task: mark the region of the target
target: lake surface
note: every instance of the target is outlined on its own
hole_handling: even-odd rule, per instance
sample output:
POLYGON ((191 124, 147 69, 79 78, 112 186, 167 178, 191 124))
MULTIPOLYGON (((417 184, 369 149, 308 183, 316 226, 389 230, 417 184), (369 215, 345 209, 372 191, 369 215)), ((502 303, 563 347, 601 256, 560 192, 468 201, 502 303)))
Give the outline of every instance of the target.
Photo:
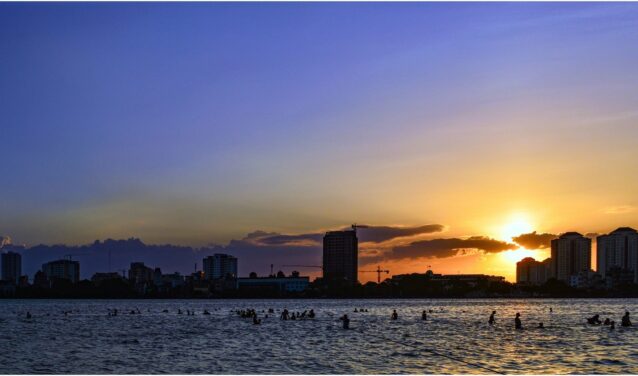
POLYGON ((620 328, 620 320, 625 310, 631 311, 634 324, 638 324, 638 299, 558 300, 424 300, 0 300, 0 373, 69 373, 98 374, 102 373, 241 374, 393 373, 492 373, 478 365, 507 373, 638 373, 638 327, 620 328), (273 308, 276 312, 256 326, 231 310, 253 308, 259 312, 273 308), (285 308, 291 311, 315 310, 317 317, 313 320, 279 320, 279 313, 285 308), (616 321, 617 329, 610 332, 607 326, 587 326, 584 319, 596 313, 616 321), (515 312, 520 312, 525 330, 519 331, 512 328, 515 312), (346 312, 351 319, 351 330, 343 330, 338 318, 346 312), (492 310, 497 310, 496 325, 488 326, 487 321, 492 310), (177 309, 197 311, 195 316, 179 315, 177 309), (116 308, 120 311, 117 317, 107 316, 108 308, 116 308), (422 310, 432 310, 427 321, 421 321, 422 310), (397 309, 399 320, 390 321, 392 309, 397 309), (369 312, 353 313, 354 308, 365 308, 369 312), (536 329, 537 323, 542 321, 546 329, 536 329), (128 314, 136 307, 142 314, 128 314), (34 316, 29 320, 25 318, 27 310, 34 316), (201 314, 206 308, 212 315, 201 314), (426 351, 432 349, 442 356, 426 351))

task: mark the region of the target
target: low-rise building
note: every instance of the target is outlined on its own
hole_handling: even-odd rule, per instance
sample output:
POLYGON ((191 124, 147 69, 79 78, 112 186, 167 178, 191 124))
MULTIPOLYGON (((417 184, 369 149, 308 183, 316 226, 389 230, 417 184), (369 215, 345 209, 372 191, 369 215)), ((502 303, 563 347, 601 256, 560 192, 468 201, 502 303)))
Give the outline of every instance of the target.
POLYGON ((78 283, 80 276, 80 265, 78 261, 75 261, 62 259, 49 262, 42 265, 42 270, 48 280, 50 281, 54 279, 61 279, 68 280, 73 283, 78 283))
POLYGON ((121 280, 124 278, 119 273, 115 272, 97 272, 92 275, 91 281, 97 286, 101 285, 103 282, 111 280, 121 280))
POLYGON ((273 276, 263 277, 259 277, 255 276, 247 278, 238 278, 238 286, 240 290, 260 290, 258 289, 282 292, 303 292, 308 288, 310 281, 310 277, 304 276, 299 276, 299 272, 293 272, 291 276, 277 277, 273 276))

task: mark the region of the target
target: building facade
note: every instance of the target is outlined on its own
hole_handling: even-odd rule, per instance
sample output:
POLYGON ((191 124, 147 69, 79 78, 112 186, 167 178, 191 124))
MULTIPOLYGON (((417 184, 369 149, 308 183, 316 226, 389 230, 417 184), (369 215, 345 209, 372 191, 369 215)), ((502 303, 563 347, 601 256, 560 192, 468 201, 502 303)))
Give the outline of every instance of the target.
POLYGON ((551 271, 551 257, 541 262, 529 257, 527 257, 518 262, 516 266, 516 282, 520 284, 533 285, 541 285, 548 281, 551 271))
POLYGON ((358 279, 358 239, 355 230, 347 230, 345 231, 331 231, 326 233, 323 239, 323 281, 331 285, 353 285, 357 283, 358 279))
POLYGON ((591 268, 591 239, 585 237, 581 234, 576 232, 568 232, 563 234, 558 238, 551 241, 551 277, 569 284, 571 276, 576 275, 581 272, 588 272, 591 268))
POLYGON ((68 280, 73 283, 79 282, 80 276, 80 265, 78 261, 64 260, 56 260, 43 264, 42 270, 48 280, 57 279, 64 279, 68 280))
POLYGON ((238 261, 236 257, 225 254, 214 254, 213 256, 209 256, 203 259, 203 265, 204 279, 209 280, 222 279, 220 278, 231 279, 236 279, 238 272, 238 261))
POLYGON ((638 284, 638 233, 635 229, 627 227, 621 227, 606 235, 597 236, 597 271, 601 276, 605 277, 612 271, 629 274, 633 274, 633 282, 638 284))
POLYGON ((1 266, 2 270, 1 275, 2 280, 7 281, 18 284, 22 272, 21 267, 21 254, 14 252, 7 252, 1 254, 1 266))
POLYGON ((262 277, 252 276, 248 278, 238 278, 238 287, 242 290, 250 290, 267 289, 280 292, 304 292, 308 287, 310 282, 310 278, 305 276, 300 276, 298 272, 293 272, 291 276, 276 277, 272 276, 266 277, 262 277))
POLYGON ((149 283, 153 281, 154 274, 154 270, 152 268, 148 267, 142 262, 134 262, 130 264, 129 272, 128 273, 129 279, 132 283, 136 285, 140 285, 149 283))

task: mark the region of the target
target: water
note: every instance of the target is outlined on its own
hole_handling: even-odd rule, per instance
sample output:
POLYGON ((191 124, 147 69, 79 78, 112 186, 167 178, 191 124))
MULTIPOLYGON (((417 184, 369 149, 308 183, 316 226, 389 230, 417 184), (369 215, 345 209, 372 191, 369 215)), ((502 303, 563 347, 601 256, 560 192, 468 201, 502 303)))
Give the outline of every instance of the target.
POLYGON ((80 373, 87 374, 114 373, 229 374, 406 373, 487 373, 491 372, 422 351, 430 349, 505 373, 618 373, 629 374, 638 373, 638 327, 620 328, 620 318, 626 309, 635 314, 634 321, 638 320, 638 299, 557 300, 425 300, 0 300, 0 373, 80 373), (263 309, 274 308, 276 312, 257 326, 229 311, 247 308, 263 309), (318 315, 314 320, 281 321, 277 314, 284 308, 297 312, 313 308, 318 315), (596 313, 616 321, 617 329, 611 333, 605 326, 594 327, 584 324, 585 318, 596 313), (351 317, 351 330, 343 330, 337 318, 346 312, 351 317), (526 331, 513 330, 513 316, 520 311, 526 331), (497 311, 496 326, 490 327, 486 321, 492 309, 497 311), (177 308, 197 311, 195 316, 177 315, 177 308), (419 319, 423 309, 433 309, 425 323, 419 319), (120 314, 116 317, 107 316, 108 308, 119 308, 120 314), (398 321, 388 320, 393 309, 398 309, 398 321), (368 313, 353 313, 354 307, 369 309, 368 313), (140 308, 142 315, 127 314, 132 308, 140 308), (546 325, 544 330, 534 328, 540 320, 546 325), (33 314, 31 321, 24 318, 26 310, 33 314), (212 315, 201 315, 206 308, 212 315), (75 310, 66 316, 61 312, 75 310))

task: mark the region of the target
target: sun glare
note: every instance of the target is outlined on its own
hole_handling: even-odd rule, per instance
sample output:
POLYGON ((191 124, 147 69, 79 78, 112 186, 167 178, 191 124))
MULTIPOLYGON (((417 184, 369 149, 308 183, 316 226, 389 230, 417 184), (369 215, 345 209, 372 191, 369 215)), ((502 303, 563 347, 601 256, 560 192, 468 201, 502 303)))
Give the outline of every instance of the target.
POLYGON ((499 236, 500 236, 501 240, 511 242, 512 238, 525 233, 529 233, 533 231, 533 227, 530 222, 527 216, 520 214, 514 216, 501 228, 499 236))
POLYGON ((514 264, 523 259, 527 257, 532 257, 536 258, 538 256, 534 250, 529 250, 522 248, 501 252, 500 256, 504 259, 503 260, 509 264, 514 264))

